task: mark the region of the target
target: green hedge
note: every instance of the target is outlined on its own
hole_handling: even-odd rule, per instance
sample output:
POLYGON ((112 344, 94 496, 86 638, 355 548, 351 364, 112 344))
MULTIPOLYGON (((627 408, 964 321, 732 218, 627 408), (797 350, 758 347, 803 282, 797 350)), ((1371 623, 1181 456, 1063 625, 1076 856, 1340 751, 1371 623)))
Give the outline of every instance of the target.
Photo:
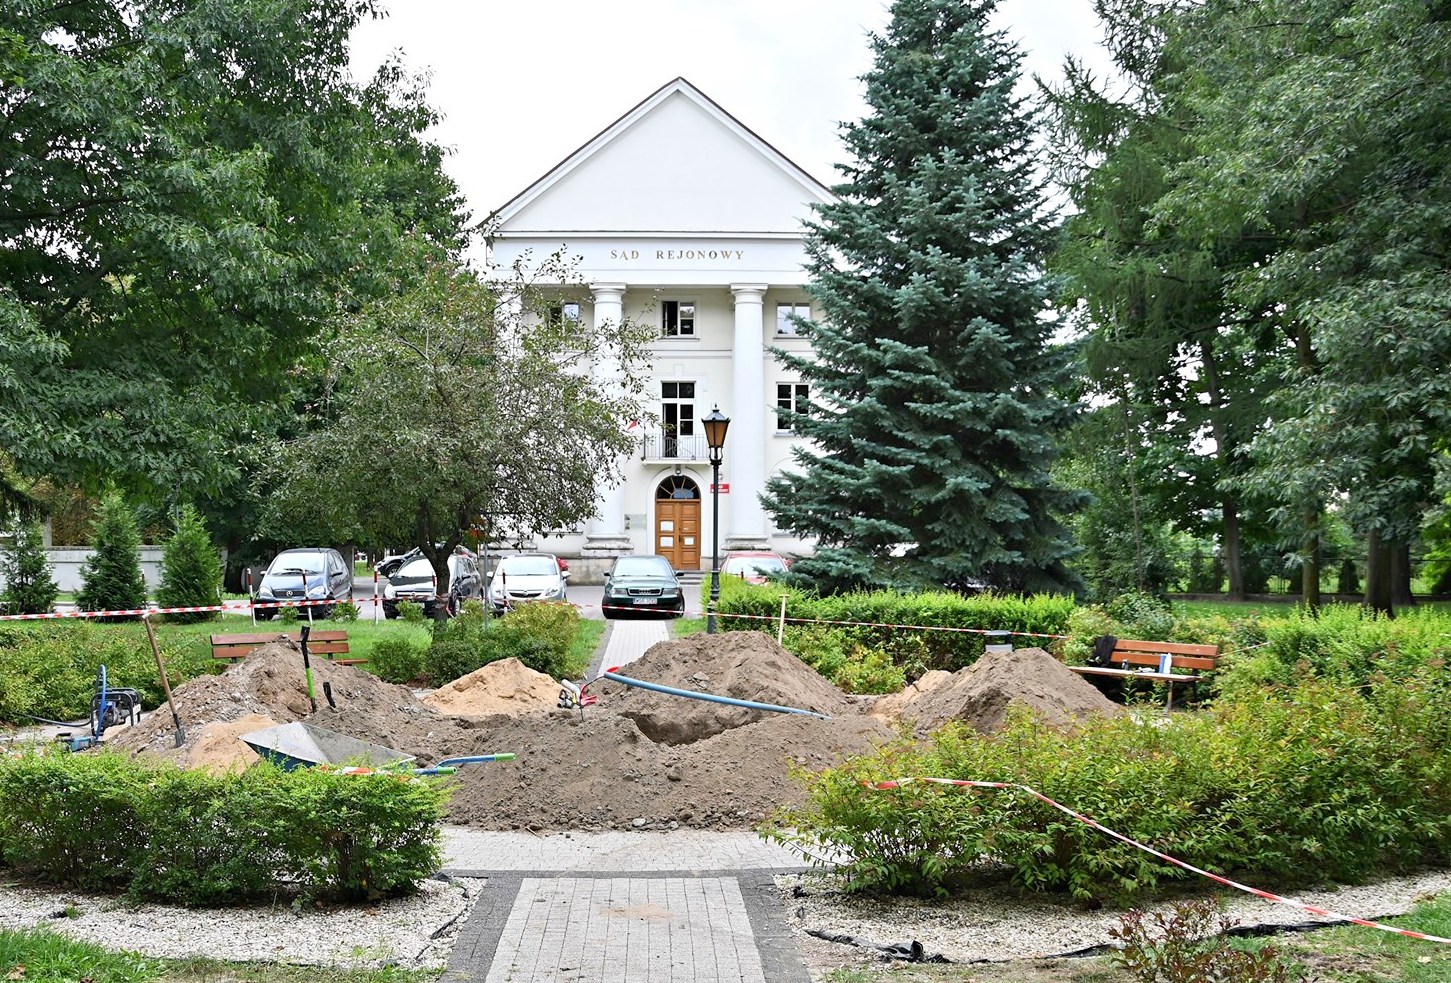
POLYGON ((337 775, 309 768, 287 772, 262 764, 242 772, 218 775, 143 762, 127 756, 100 750, 78 754, 38 753, 0 759, 0 863, 42 881, 194 905, 269 899, 281 892, 300 892, 303 896, 356 900, 412 891, 440 866, 439 831, 449 787, 439 780, 404 780, 395 774, 337 775))
MULTIPOLYGON (((164 699, 155 662, 142 624, 100 624, 79 620, 49 623, 25 623, 0 626, 0 720, 24 723, 26 714, 54 719, 75 720, 87 716, 90 710, 98 668, 104 663, 111 686, 136 688, 147 707, 155 707, 164 699)), ((183 680, 221 670, 203 646, 163 637, 158 641, 174 687, 183 680)))
MULTIPOLYGON (((794 631, 826 628, 839 633, 844 642, 870 652, 885 653, 911 680, 931 669, 955 670, 973 663, 982 654, 986 640, 981 631, 1005 631, 1054 635, 1065 634, 1074 605, 1072 597, 1051 595, 1016 596, 986 594, 968 597, 949 592, 906 594, 889 591, 822 596, 777 584, 750 585, 734 578, 723 578, 718 610, 722 630, 759 630, 774 633, 783 593, 787 595, 787 618, 821 622, 862 622, 857 624, 804 626, 800 621, 787 621, 794 631), (911 627, 900 629, 889 625, 968 629, 964 631, 924 631, 911 627)), ((1040 644, 1047 648, 1053 639, 1014 638, 1016 645, 1040 644)))
POLYGON ((1089 722, 1075 734, 1046 729, 1019 711, 1002 734, 986 738, 953 724, 922 746, 901 742, 818 775, 797 775, 809 792, 809 803, 776 816, 769 834, 779 841, 827 844, 856 859, 847 867, 852 888, 921 893, 939 892, 986 870, 1005 868, 1021 887, 1124 900, 1165 880, 1196 876, 1110 838, 1023 793, 911 784, 892 792, 868 791, 860 783, 909 776, 1023 783, 1119 832, 1204 869, 1285 883, 1325 878, 1354 882, 1377 871, 1443 863, 1451 856, 1451 687, 1441 669, 1429 668, 1357 689, 1313 677, 1292 688, 1261 688, 1218 703, 1212 712, 1140 721, 1130 716, 1089 722))

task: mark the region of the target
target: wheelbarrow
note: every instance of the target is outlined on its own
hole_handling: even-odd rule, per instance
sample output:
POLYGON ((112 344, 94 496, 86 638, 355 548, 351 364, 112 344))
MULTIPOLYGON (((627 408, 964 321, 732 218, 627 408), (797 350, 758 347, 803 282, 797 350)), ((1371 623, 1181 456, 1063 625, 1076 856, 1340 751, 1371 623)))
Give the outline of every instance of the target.
POLYGON ((367 742, 305 722, 292 722, 242 734, 240 739, 265 759, 285 771, 321 766, 347 773, 378 771, 403 774, 426 775, 451 774, 459 765, 515 759, 513 752, 449 758, 427 768, 410 767, 416 757, 387 747, 367 742))

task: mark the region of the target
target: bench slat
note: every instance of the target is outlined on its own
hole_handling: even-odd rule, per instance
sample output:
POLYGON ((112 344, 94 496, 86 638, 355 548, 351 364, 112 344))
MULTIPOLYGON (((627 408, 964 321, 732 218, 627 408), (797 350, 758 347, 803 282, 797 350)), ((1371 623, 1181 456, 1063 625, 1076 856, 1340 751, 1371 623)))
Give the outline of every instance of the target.
MULTIPOLYGON (((1193 656, 1171 656, 1170 662, 1173 667, 1189 670, 1212 671, 1217 668, 1217 658, 1193 656)), ((1160 662, 1159 656, 1154 654, 1122 653, 1115 651, 1112 662, 1125 664, 1157 667, 1160 662)))
POLYGON ((1118 639, 1114 647, 1115 654, 1122 652, 1140 652, 1158 654, 1170 654, 1192 656, 1218 656, 1219 650, 1217 645, 1118 639))
MULTIPOLYGON (((300 644, 301 638, 300 632, 257 632, 259 633, 215 634, 210 636, 213 658, 233 660, 242 658, 259 646, 284 639, 300 644)), ((329 661, 338 664, 354 665, 368 662, 366 658, 333 658, 339 655, 348 655, 350 649, 346 630, 330 630, 310 631, 308 645, 309 655, 326 655, 329 661)))
POLYGON ((1201 676, 1186 674, 1148 672, 1126 669, 1117 669, 1109 667, 1085 666, 1066 666, 1075 673, 1101 675, 1177 683, 1184 682, 1195 682, 1200 680, 1201 676))

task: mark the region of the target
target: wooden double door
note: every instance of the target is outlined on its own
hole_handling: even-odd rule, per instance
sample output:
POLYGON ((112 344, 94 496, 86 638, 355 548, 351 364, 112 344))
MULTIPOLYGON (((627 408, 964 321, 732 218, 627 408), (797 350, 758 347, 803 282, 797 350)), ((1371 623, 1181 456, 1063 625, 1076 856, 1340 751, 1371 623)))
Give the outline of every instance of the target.
POLYGON ((668 497, 666 493, 681 494, 682 489, 672 489, 662 485, 656 499, 655 552, 667 558, 676 570, 701 570, 701 500, 696 489, 695 497, 668 497))

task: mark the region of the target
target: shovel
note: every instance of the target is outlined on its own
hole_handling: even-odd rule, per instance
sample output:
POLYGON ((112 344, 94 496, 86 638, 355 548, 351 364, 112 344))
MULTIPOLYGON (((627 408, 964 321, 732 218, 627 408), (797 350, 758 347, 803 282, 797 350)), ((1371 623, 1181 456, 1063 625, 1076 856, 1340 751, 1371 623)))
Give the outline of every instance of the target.
POLYGON ((175 747, 180 748, 185 744, 186 738, 184 728, 179 717, 155 635, 153 626, 149 618, 143 618, 151 649, 157 665, 160 679, 172 716, 175 728, 175 747))

